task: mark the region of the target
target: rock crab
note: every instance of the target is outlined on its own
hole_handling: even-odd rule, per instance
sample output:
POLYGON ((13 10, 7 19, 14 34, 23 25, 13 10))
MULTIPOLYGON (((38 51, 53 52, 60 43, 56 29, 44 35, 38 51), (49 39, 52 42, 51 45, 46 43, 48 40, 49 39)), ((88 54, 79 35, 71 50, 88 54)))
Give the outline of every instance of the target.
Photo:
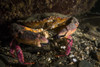
POLYGON ((16 51, 19 61, 22 64, 34 64, 32 63, 26 63, 24 62, 24 58, 23 53, 19 45, 17 44, 19 43, 23 43, 29 45, 35 45, 39 47, 41 47, 41 43, 48 43, 49 37, 55 38, 59 38, 58 39, 63 37, 67 39, 68 45, 67 43, 66 55, 69 55, 72 45, 73 41, 71 36, 70 35, 74 33, 76 30, 79 24, 78 20, 74 17, 64 15, 55 13, 46 13, 42 14, 37 14, 25 20, 18 20, 17 23, 13 23, 11 26, 11 30, 12 36, 15 38, 11 41, 10 45, 11 49, 10 48, 10 52, 14 58, 14 52, 16 51), (51 36, 50 37, 51 30, 54 34, 51 36))

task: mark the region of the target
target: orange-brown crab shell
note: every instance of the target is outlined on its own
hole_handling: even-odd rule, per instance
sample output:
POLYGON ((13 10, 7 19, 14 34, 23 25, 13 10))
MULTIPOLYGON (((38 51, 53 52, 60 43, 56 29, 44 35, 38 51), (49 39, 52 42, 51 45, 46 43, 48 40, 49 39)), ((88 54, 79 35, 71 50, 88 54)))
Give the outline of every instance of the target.
POLYGON ((18 22, 28 27, 35 29, 41 29, 39 28, 48 29, 53 29, 60 26, 66 24, 63 22, 65 22, 71 17, 64 17, 64 18, 53 16, 49 16, 51 17, 48 17, 38 21, 20 21, 22 20, 18 21, 18 22))

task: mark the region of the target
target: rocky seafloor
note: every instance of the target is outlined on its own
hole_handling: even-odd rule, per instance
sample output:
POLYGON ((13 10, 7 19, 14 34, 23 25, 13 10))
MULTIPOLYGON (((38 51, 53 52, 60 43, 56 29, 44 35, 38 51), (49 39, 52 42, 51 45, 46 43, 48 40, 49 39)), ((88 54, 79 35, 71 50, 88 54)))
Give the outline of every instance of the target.
MULTIPOLYGON (((33 47, 25 45, 20 44, 21 47, 23 51, 25 59, 25 62, 34 62, 34 64, 32 65, 21 65, 18 61, 17 55, 14 59, 11 55, 9 51, 10 50, 10 46, 9 45, 12 39, 7 35, 10 35, 6 32, 8 32, 8 29, 6 29, 7 25, 11 21, 14 19, 16 19, 30 16, 33 12, 33 14, 38 12, 42 13, 43 12, 49 12, 47 11, 53 12, 51 11, 59 12, 65 14, 71 14, 73 15, 78 14, 82 14, 90 10, 90 8, 92 8, 96 1, 97 0, 70 0, 61 0, 63 1, 57 0, 43 0, 43 2, 38 0, 9 0, 11 1, 5 0, 0 0, 0 9, 1 9, 0 13, 1 17, 0 22, 1 26, 0 24, 0 67, 100 67, 100 14, 97 15, 99 16, 86 16, 79 18, 78 17, 80 24, 77 30, 72 36, 74 41, 71 52, 69 56, 62 56, 60 57, 55 55, 65 55, 65 47, 63 43, 61 42, 57 43, 55 40, 51 40, 50 38, 50 43, 41 48, 33 47), (59 2, 62 5, 58 5, 59 2), (66 5, 68 5, 67 7, 63 7, 66 5), (58 8, 55 6, 59 6, 58 8), (44 5, 43 3, 44 1, 44 5), (6 24, 5 22, 6 20, 6 24), (35 1, 37 2, 34 2, 35 1), (69 2, 71 3, 68 3, 69 2), (59 8, 60 7, 62 8, 59 8), (71 8, 72 7, 74 8, 71 8)), ((93 11, 95 11, 99 10, 99 6, 98 4, 94 10, 93 8, 93 11)), ((100 3, 99 0, 98 1, 97 3, 99 4, 100 3)))
POLYGON ((0 67, 23 67, 21 66, 28 67, 100 67, 100 22, 99 24, 100 20, 100 16, 96 16, 90 17, 85 16, 85 17, 82 21, 82 17, 80 18, 78 18, 80 23, 80 24, 77 30, 72 36, 74 41, 71 52, 70 53, 68 56, 56 56, 59 55, 65 55, 65 47, 62 42, 57 43, 55 40, 50 39, 50 43, 46 45, 41 48, 28 46, 26 45, 20 44, 22 45, 20 45, 23 51, 24 56, 25 58, 25 62, 34 62, 34 64, 32 65, 21 65, 18 61, 17 55, 14 59, 11 55, 9 51, 10 49, 9 44, 11 40, 12 39, 5 39, 0 41, 0 67))

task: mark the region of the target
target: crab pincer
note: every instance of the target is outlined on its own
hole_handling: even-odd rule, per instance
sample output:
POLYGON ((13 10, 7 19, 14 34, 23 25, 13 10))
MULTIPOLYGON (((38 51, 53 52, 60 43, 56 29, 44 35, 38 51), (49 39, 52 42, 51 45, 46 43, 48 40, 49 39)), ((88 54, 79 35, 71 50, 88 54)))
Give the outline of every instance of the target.
POLYGON ((10 45, 10 49, 11 47, 10 52, 13 57, 15 57, 14 53, 16 52, 17 54, 18 59, 21 64, 34 64, 34 62, 30 63, 25 63, 24 61, 24 57, 21 47, 17 44, 20 43, 25 44, 33 46, 41 47, 41 43, 48 43, 48 39, 46 38, 44 38, 46 37, 42 35, 42 34, 34 32, 34 30, 30 28, 25 27, 21 25, 15 24, 11 25, 15 27, 12 27, 15 29, 12 29, 12 36, 15 38, 11 41, 10 45), (26 28, 27 28, 27 29, 26 30, 26 28))
POLYGON ((71 35, 75 32, 79 24, 78 20, 74 17, 70 19, 70 23, 66 26, 65 25, 65 29, 64 27, 59 33, 58 36, 60 37, 64 36, 64 38, 66 38, 68 43, 66 47, 67 47, 65 54, 68 55, 70 54, 68 53, 70 53, 73 42, 71 35))

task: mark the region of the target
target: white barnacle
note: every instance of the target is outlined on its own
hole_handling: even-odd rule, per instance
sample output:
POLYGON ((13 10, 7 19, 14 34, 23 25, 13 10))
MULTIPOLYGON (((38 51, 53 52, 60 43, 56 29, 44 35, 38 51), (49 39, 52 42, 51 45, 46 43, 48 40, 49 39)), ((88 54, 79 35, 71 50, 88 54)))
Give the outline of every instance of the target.
POLYGON ((63 49, 66 49, 66 46, 62 46, 59 48, 63 49))
POLYGON ((77 59, 75 58, 73 58, 73 62, 77 62, 77 59))

